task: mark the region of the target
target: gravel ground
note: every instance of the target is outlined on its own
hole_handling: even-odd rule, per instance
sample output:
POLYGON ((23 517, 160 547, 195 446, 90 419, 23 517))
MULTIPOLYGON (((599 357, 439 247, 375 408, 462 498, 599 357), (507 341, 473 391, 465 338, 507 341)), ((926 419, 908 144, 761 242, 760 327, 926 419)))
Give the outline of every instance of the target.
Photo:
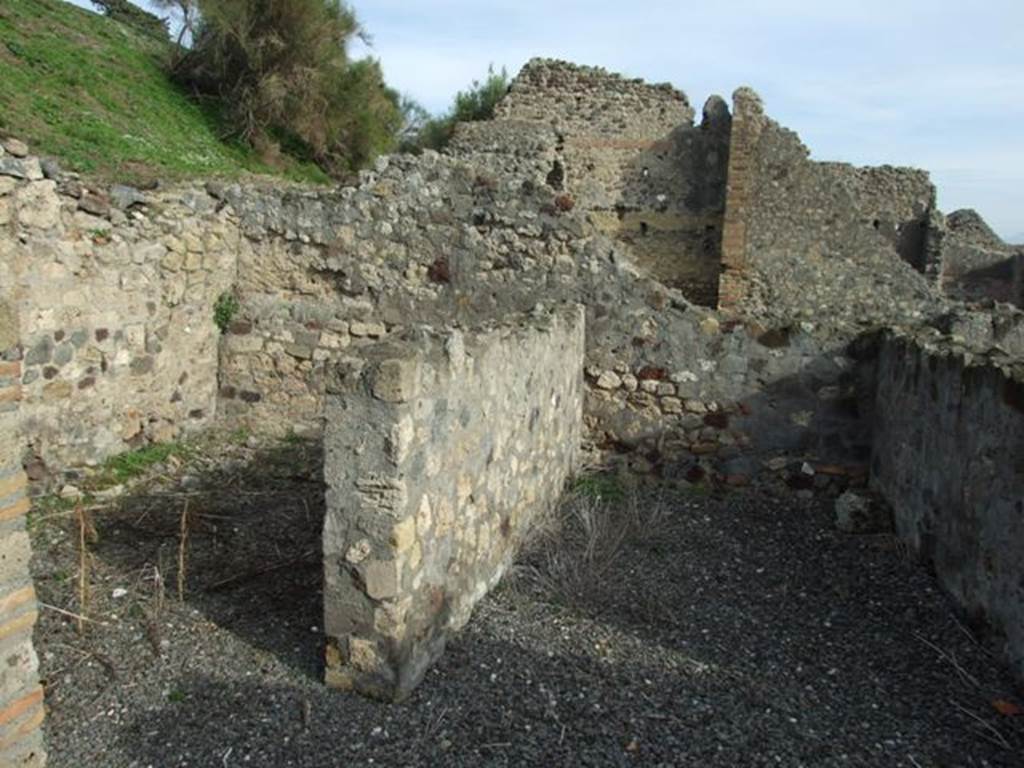
MULTIPOLYGON (((80 635, 72 617, 44 608, 36 637, 50 710, 46 729, 52 768, 298 766, 902 766, 913 768, 1024 765, 1024 717, 1000 714, 993 702, 1023 703, 1004 670, 955 618, 931 577, 886 536, 850 537, 833 530, 830 498, 799 499, 783 491, 734 491, 722 496, 664 485, 603 503, 581 494, 565 504, 566 525, 559 537, 540 538, 498 591, 486 600, 409 702, 387 706, 321 687, 319 530, 323 512, 316 447, 292 442, 267 450, 238 445, 218 448, 216 459, 192 458, 182 466, 164 466, 116 504, 93 513, 86 631, 80 635), (179 535, 186 499, 190 516, 184 602, 177 600, 179 535)), ((78 612, 78 527, 72 514, 36 512, 32 519, 37 587, 43 603, 78 612)))

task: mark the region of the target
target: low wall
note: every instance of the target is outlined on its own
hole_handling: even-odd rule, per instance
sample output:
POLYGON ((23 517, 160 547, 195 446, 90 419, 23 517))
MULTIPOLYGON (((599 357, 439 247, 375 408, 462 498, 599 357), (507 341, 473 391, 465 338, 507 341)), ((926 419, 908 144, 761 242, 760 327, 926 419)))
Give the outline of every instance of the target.
POLYGON ((534 521, 549 512, 577 463, 582 426, 584 320, 581 309, 539 313, 466 337, 455 331, 440 336, 423 331, 387 341, 336 367, 328 385, 325 463, 327 514, 324 530, 326 677, 329 685, 399 701, 411 691, 443 649, 448 635, 465 624, 474 605, 498 582, 534 521))
POLYGON ((947 340, 890 333, 883 339, 879 356, 871 483, 894 507, 898 533, 923 560, 931 563, 941 584, 947 589, 973 624, 994 629, 1003 641, 1003 653, 1018 678, 1024 680, 1024 426, 1024 366, 1011 367, 1004 356, 978 356, 947 340))
MULTIPOLYGON (((30 543, 25 524, 29 503, 26 490, 27 480, 21 466, 21 438, 18 428, 21 362, 18 344, 16 312, 13 303, 0 299, 0 658, 3 662, 0 666, 0 765, 16 768, 35 768, 44 764, 45 758, 40 727, 44 718, 43 693, 37 674, 38 661, 32 643, 32 632, 37 616, 36 598, 29 571, 30 543)), ((0 285, 6 286, 7 270, 0 263, 0 285)))

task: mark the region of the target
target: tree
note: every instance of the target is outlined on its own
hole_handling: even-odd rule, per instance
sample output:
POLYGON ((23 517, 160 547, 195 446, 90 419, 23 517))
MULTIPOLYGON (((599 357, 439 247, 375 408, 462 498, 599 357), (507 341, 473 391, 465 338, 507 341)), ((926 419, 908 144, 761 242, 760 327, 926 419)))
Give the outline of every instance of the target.
MULTIPOLYGON (((484 81, 474 80, 468 89, 457 93, 450 109, 444 115, 422 121, 421 125, 403 142, 403 149, 414 151, 425 149, 441 149, 449 143, 458 123, 493 119, 496 105, 508 92, 510 81, 505 67, 498 73, 491 64, 484 81)), ((422 111, 422 107, 416 107, 422 111)))
POLYGON ((151 4, 159 9, 178 14, 182 20, 175 43, 176 48, 175 57, 180 58, 184 41, 194 39, 195 27, 199 14, 197 0, 150 0, 151 4))
POLYGON ((378 61, 370 59, 351 63, 346 49, 353 37, 364 34, 352 10, 340 0, 193 0, 193 45, 173 66, 173 75, 199 95, 220 100, 234 135, 254 145, 296 147, 334 175, 356 168, 394 146, 401 121, 398 95, 386 87, 378 61))
POLYGON ((133 28, 145 35, 161 40, 167 40, 168 36, 167 20, 158 17, 146 11, 128 0, 90 0, 104 15, 133 28))

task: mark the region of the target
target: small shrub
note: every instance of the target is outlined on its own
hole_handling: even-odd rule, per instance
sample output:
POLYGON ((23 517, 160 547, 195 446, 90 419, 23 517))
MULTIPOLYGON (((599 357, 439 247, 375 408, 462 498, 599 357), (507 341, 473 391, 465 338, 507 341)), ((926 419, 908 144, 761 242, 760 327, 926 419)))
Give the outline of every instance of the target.
POLYGON ((655 548, 671 533, 672 508, 660 498, 640 494, 635 487, 625 489, 612 474, 585 475, 574 484, 573 491, 559 506, 551 521, 543 521, 543 535, 524 544, 514 577, 550 596, 569 608, 590 611, 604 603, 603 593, 611 575, 625 567, 632 547, 655 548))
POLYGON ((418 130, 403 142, 402 148, 408 151, 418 151, 424 149, 442 150, 450 141, 458 123, 488 120, 493 118, 496 106, 509 90, 510 81, 506 69, 496 72, 492 64, 488 69, 487 77, 483 80, 474 80, 468 89, 457 93, 452 106, 447 113, 432 119, 423 120, 423 110, 415 106, 406 109, 407 120, 410 114, 420 122, 418 130))
POLYGON ((88 231, 91 240, 97 245, 105 245, 111 243, 111 234, 109 229, 101 228, 96 228, 88 231))
POLYGON ((337 175, 362 167, 380 153, 394 148, 403 122, 399 95, 385 85, 379 62, 370 58, 351 62, 346 49, 351 39, 364 35, 352 10, 341 0, 196 0, 192 47, 173 64, 174 77, 196 94, 221 105, 238 138, 260 149, 260 155, 273 159, 276 144, 295 156, 315 161, 326 173, 337 175))
POLYGON ((240 309, 240 303, 236 296, 230 292, 224 292, 219 296, 214 305, 214 323, 218 328, 222 334, 227 332, 233 319, 240 309))

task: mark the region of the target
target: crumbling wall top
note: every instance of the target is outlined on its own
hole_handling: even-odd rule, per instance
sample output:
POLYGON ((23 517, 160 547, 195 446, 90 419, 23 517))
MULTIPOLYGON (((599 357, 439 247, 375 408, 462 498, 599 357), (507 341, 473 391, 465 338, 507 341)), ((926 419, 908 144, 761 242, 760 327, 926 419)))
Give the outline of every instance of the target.
POLYGON ((640 79, 627 78, 601 68, 581 66, 562 61, 537 58, 528 62, 512 83, 508 94, 498 105, 495 116, 499 119, 518 119, 559 125, 570 133, 585 134, 609 134, 634 138, 660 138, 679 125, 693 123, 694 111, 686 95, 669 84, 649 84, 640 79))

